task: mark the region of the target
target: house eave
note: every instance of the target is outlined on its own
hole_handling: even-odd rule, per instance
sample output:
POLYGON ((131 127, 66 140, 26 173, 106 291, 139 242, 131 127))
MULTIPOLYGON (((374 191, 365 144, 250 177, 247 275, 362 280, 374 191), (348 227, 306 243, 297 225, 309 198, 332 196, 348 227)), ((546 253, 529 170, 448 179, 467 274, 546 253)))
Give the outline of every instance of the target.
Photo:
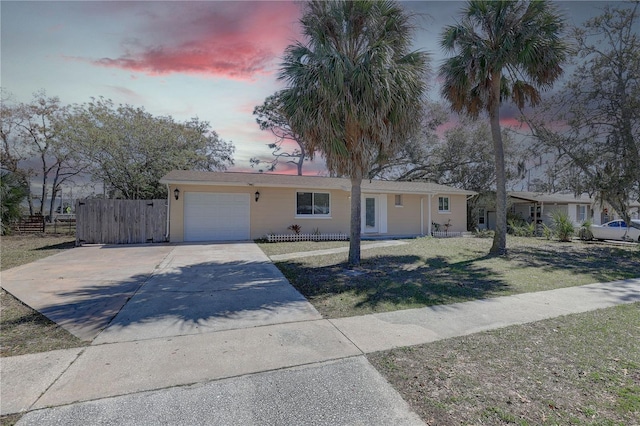
MULTIPOLYGON (((240 188, 244 187, 281 188, 339 190, 347 192, 351 191, 350 185, 335 182, 319 181, 313 185, 302 181, 298 182, 278 183, 253 181, 250 179, 242 182, 236 181, 214 181, 203 179, 184 179, 163 177, 159 182, 163 184, 172 185, 191 185, 217 187, 235 187, 240 188)), ((455 188, 438 188, 437 190, 406 188, 371 188, 368 181, 363 181, 361 188, 362 194, 403 194, 426 195, 459 195, 470 196, 478 194, 472 191, 468 191, 455 188)))

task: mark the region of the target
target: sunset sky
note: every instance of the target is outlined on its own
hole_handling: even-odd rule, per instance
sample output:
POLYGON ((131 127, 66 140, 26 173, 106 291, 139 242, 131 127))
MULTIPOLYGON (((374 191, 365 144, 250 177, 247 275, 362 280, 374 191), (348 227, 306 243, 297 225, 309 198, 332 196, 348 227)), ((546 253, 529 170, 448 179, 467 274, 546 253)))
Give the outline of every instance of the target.
MULTIPOLYGON (((127 2, 116 1, 104 2, 20 2, 2 1, 0 5, 1 21, 1 87, 12 93, 17 101, 28 102, 35 91, 44 88, 49 96, 58 96, 64 104, 88 102, 91 97, 102 96, 115 102, 141 106, 154 115, 170 115, 181 121, 196 116, 209 122, 223 139, 233 142, 236 147, 234 171, 251 171, 248 159, 253 156, 270 157, 266 143, 274 142, 270 133, 259 130, 251 111, 282 86, 276 78, 284 48, 300 37, 300 3, 287 1, 127 2)), ((454 22, 464 2, 403 2, 407 10, 419 14, 414 47, 432 54, 432 67, 435 71, 443 58, 438 42, 443 27, 454 22)), ((586 18, 599 14, 604 2, 557 2, 570 24, 581 24, 586 18)), ((305 167, 307 175, 322 172, 322 162, 305 167)), ((437 82, 431 78, 432 98, 437 98, 437 82)), ((509 120, 509 110, 505 109, 505 120, 509 120)), ((287 172, 283 165, 277 172, 287 172)))

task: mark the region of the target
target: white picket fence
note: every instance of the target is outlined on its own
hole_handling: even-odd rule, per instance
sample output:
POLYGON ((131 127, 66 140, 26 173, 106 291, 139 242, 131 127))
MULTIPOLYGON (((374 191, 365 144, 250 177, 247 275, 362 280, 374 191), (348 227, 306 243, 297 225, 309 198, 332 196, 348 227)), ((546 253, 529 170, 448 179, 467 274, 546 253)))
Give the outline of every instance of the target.
POLYGON ((456 232, 436 231, 432 231, 432 236, 436 238, 448 238, 457 237, 461 237, 466 233, 460 232, 456 232))
POLYGON ((267 242, 286 242, 309 241, 347 241, 349 238, 347 234, 339 233, 325 233, 321 234, 273 234, 267 235, 267 242))

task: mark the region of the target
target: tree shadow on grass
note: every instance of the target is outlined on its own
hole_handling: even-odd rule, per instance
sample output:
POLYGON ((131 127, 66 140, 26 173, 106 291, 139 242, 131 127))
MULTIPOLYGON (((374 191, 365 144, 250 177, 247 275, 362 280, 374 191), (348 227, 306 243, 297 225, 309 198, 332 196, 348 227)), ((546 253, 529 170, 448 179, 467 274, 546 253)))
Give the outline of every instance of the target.
POLYGON ((538 268, 545 272, 554 272, 560 270, 567 271, 573 274, 587 274, 592 276, 596 282, 602 282, 640 277, 640 252, 608 246, 596 246, 592 245, 576 250, 571 246, 567 246, 559 243, 544 247, 536 248, 513 248, 509 250, 511 259, 518 262, 521 267, 529 267, 538 268))
POLYGON ((414 255, 384 255, 362 260, 360 267, 351 271, 345 263, 321 267, 308 267, 301 263, 291 261, 277 264, 285 275, 302 294, 313 301, 318 299, 337 298, 348 294, 357 300, 350 315, 358 314, 358 311, 377 311, 381 305, 392 306, 398 309, 445 304, 494 296, 507 289, 508 285, 500 274, 478 264, 488 256, 460 262, 452 262, 444 257, 431 257, 426 260, 414 255))
MULTIPOLYGON (((362 260, 361 266, 350 272, 348 265, 344 262, 327 266, 310 266, 303 260, 283 262, 277 264, 292 284, 326 316, 347 316, 365 313, 453 303, 522 292, 527 290, 519 289, 511 284, 505 274, 486 266, 482 261, 494 258, 491 254, 460 261, 453 261, 441 255, 425 259, 416 255, 382 255, 362 260)), ((541 247, 512 248, 508 257, 502 258, 509 269, 536 269, 544 273, 563 272, 571 274, 590 275, 594 282, 605 282, 640 277, 640 257, 627 250, 610 247, 568 247, 557 243, 541 247)), ((548 282, 547 289, 559 288, 568 285, 561 282, 548 282)))

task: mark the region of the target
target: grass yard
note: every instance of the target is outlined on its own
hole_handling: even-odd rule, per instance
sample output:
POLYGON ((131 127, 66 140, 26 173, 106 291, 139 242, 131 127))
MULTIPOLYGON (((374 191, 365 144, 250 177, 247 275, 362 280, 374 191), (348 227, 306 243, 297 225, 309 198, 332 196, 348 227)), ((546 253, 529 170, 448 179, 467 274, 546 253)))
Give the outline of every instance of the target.
POLYGON ((9 235, 0 237, 0 270, 8 269, 40 259, 70 248, 75 247, 75 236, 60 234, 48 234, 9 235))
MULTIPOLYGON (((508 237, 509 256, 505 257, 487 256, 492 240, 479 238, 454 238, 446 239, 420 238, 406 241, 406 245, 363 250, 361 267, 351 270, 346 265, 347 253, 309 257, 275 263, 296 288, 327 318, 334 318, 451 303, 609 281, 640 276, 640 250, 638 245, 623 246, 580 242, 564 243, 536 238, 508 237)), ((267 255, 322 249, 313 242, 260 244, 267 255)), ((348 243, 335 243, 345 248, 348 243)))
MULTIPOLYGON (((25 305, 4 290, 0 290, 0 327, 2 331, 0 335, 0 357, 10 356, 83 346, 88 345, 36 311, 25 305)), ((75 237, 67 235, 47 234, 34 234, 30 235, 22 235, 2 236, 0 240, 0 269, 4 270, 40 259, 73 247, 75 243, 75 237)))
POLYGON ((586 313, 578 314, 417 346, 376 353, 368 356, 373 365, 385 376, 428 425, 640 425, 640 304, 636 303, 586 313))
MULTIPOLYGON (((259 245, 262 250, 269 256, 287 254, 303 251, 312 251, 339 248, 349 248, 349 241, 309 241, 307 242, 292 242, 270 243, 260 243, 259 245)), ((366 241, 362 241, 362 246, 372 244, 379 241, 368 240, 366 241)))

